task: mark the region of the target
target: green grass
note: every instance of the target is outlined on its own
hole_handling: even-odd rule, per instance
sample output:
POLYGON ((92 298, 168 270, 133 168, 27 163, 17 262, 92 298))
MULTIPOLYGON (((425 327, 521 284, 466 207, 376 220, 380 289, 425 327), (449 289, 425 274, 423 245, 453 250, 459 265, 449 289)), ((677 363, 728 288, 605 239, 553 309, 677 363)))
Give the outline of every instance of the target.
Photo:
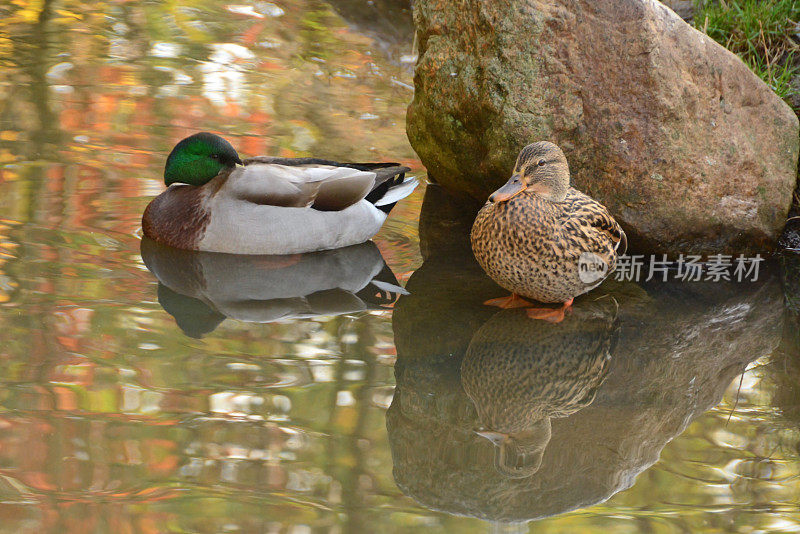
MULTIPOLYGON (((736 54, 782 98, 789 100, 796 92, 791 83, 792 77, 800 73, 800 48, 793 34, 800 32, 800 0, 695 0, 694 25, 736 54)), ((800 108, 794 107, 795 112, 800 114, 800 108)))

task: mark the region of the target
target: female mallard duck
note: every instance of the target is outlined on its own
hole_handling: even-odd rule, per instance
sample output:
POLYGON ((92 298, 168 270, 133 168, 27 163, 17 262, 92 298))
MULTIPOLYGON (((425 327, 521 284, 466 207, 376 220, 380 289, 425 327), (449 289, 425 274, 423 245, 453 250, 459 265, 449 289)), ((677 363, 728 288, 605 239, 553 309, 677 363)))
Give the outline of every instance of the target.
POLYGON ((151 201, 143 215, 143 232, 150 239, 176 248, 242 254, 291 254, 338 248, 365 242, 377 233, 395 203, 412 192, 418 183, 415 178, 404 178, 408 168, 394 163, 340 163, 314 158, 255 157, 242 161, 230 143, 216 135, 203 132, 191 136, 179 142, 167 158, 164 177, 168 189, 151 201))
POLYGON ((557 322, 563 319, 565 310, 571 305, 574 298, 596 287, 615 269, 618 256, 624 254, 627 243, 625 233, 603 205, 581 192, 569 186, 570 174, 567 161, 561 149, 553 143, 538 142, 527 146, 520 152, 512 176, 508 182, 492 194, 477 216, 472 228, 471 239, 474 255, 487 274, 501 286, 513 293, 510 297, 490 300, 485 303, 507 308, 530 306, 522 297, 548 303, 564 303, 559 309, 529 309, 529 317, 557 322))

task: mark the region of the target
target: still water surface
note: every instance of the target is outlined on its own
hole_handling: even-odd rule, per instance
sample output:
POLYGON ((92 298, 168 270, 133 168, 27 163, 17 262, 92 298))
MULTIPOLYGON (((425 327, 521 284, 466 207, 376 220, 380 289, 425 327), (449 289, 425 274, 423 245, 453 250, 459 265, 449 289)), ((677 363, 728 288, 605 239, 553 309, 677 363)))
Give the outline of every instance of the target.
POLYGON ((140 238, 140 212, 160 189, 164 157, 177 140, 199 129, 223 133, 244 155, 271 154, 351 160, 396 160, 425 175, 404 135, 404 109, 413 94, 413 29, 408 11, 393 2, 157 3, 18 0, 0 8, 0 526, 0 532, 489 532, 494 531, 747 532, 800 530, 800 355, 796 314, 797 271, 773 265, 755 283, 639 284, 610 281, 586 299, 559 326, 527 320, 518 312, 483 307, 481 301, 503 294, 479 269, 467 250, 466 235, 475 206, 456 202, 432 185, 399 204, 374 243, 316 255, 267 258, 196 254, 165 249, 140 238), (500 448, 475 431, 508 433, 510 443, 500 448))

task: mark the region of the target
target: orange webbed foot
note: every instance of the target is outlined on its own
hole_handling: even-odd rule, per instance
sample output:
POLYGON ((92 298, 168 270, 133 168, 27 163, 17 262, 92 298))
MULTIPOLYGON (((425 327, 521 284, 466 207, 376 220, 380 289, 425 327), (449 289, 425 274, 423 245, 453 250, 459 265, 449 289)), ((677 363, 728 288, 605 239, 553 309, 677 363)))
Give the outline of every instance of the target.
POLYGON ((510 296, 492 299, 488 300, 483 303, 484 305, 495 306, 505 309, 520 308, 524 308, 533 305, 513 292, 510 296))
POLYGON ((527 310, 528 317, 532 319, 544 320, 553 323, 558 323, 563 321, 567 313, 571 312, 571 306, 574 299, 570 299, 563 303, 561 307, 557 308, 531 308, 527 310))

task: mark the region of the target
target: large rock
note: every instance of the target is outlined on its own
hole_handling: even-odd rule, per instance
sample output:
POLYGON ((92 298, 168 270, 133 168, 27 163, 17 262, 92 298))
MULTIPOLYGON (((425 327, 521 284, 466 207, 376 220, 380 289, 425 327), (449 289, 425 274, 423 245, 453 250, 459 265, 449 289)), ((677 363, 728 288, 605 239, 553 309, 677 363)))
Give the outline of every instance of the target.
POLYGON ((574 185, 606 204, 627 232, 634 250, 645 252, 717 253, 721 251, 751 253, 773 247, 785 220, 795 183, 798 148, 798 121, 792 110, 734 55, 681 20, 674 12, 654 0, 461 1, 417 0, 415 10, 420 55, 415 75, 416 95, 408 111, 407 134, 434 181, 482 199, 508 179, 519 148, 532 141, 546 139, 560 144, 570 161, 574 185))

